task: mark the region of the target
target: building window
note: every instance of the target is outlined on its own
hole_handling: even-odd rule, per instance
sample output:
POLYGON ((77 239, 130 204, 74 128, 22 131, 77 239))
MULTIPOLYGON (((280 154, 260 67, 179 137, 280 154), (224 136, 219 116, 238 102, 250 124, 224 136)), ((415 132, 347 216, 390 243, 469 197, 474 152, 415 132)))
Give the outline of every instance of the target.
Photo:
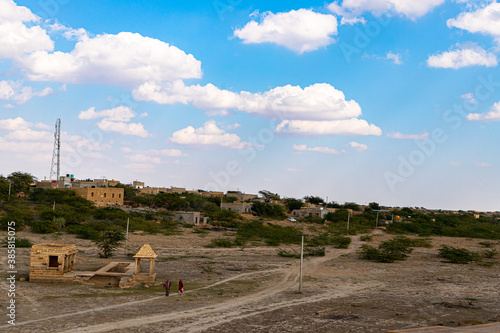
POLYGON ((114 192, 112 195, 112 198, 116 197, 115 196, 114 192))
POLYGON ((119 198, 121 198, 121 194, 119 194, 119 198))
POLYGON ((58 260, 58 256, 49 256, 49 267, 53 267, 57 268, 59 265, 58 260))
POLYGON ((105 199, 107 194, 105 193, 104 193, 104 197, 105 199))
POLYGON ((94 197, 94 192, 91 192, 91 197, 94 197))

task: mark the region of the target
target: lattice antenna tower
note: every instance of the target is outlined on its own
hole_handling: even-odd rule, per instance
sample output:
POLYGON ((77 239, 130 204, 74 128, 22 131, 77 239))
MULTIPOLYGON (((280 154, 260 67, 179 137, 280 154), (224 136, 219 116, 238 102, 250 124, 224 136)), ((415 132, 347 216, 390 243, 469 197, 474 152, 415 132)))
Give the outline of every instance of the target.
POLYGON ((56 176, 56 181, 59 181, 60 175, 60 145, 61 147, 60 138, 60 132, 61 122, 60 118, 57 118, 55 125, 54 142, 53 155, 52 159, 50 175, 50 180, 52 181, 53 180, 53 176, 56 176))

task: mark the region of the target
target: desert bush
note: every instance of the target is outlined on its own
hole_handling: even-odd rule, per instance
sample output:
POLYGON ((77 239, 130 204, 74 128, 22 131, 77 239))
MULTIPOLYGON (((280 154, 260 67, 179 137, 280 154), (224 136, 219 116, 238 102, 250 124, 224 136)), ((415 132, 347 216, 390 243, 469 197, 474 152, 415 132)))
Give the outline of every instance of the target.
POLYGON ((36 233, 41 233, 43 234, 48 233, 52 233, 58 230, 59 230, 59 226, 58 222, 54 219, 52 220, 44 220, 36 221, 31 223, 31 230, 36 233))
POLYGON ((392 239, 381 243, 378 248, 364 244, 362 246, 358 253, 362 259, 388 263, 391 263, 397 261, 405 260, 408 256, 413 250, 412 248, 405 239, 397 238, 392 239))
MULTIPOLYGON (((325 256, 326 251, 324 247, 316 246, 318 247, 309 247, 309 246, 304 248, 303 258, 304 257, 325 256)), ((282 257, 299 258, 300 258, 300 252, 298 253, 295 251, 287 251, 283 249, 278 250, 278 255, 282 257)))
POLYGON ((492 242, 479 242, 478 244, 483 247, 486 248, 492 248, 496 245, 492 242))
POLYGON ((248 240, 264 240, 268 246, 278 246, 281 244, 295 244, 300 243, 301 239, 298 235, 302 232, 293 227, 282 227, 277 225, 269 224, 265 226, 261 221, 254 221, 250 222, 244 223, 237 229, 237 238, 248 240))
POLYGON ((367 242, 372 241, 373 237, 372 235, 362 235, 360 238, 361 241, 363 241, 367 242))
POLYGON ((100 232, 96 239, 92 240, 97 246, 101 252, 100 253, 101 258, 108 258, 112 256, 114 252, 119 246, 121 242, 125 239, 125 237, 122 231, 117 229, 111 229, 113 230, 108 230, 100 232))
POLYGON ((465 264, 475 261, 479 261, 481 257, 478 253, 475 253, 466 249, 453 247, 452 246, 442 245, 439 251, 439 256, 440 256, 448 260, 450 263, 465 264))
POLYGON ((235 246, 234 242, 230 239, 226 238, 219 238, 215 239, 212 239, 209 245, 204 246, 210 248, 221 247, 226 248, 230 248, 235 246))
MULTIPOLYGON (((33 244, 29 239, 25 238, 15 238, 15 243, 14 243, 16 248, 29 248, 33 246, 33 244)), ((9 246, 8 245, 8 237, 4 237, 6 238, 2 241, 2 246, 5 247, 9 246)))
POLYGON ((495 257, 498 253, 499 252, 495 249, 488 249, 481 252, 481 256, 484 258, 491 259, 495 257))
POLYGON ((342 236, 336 236, 331 238, 331 244, 336 248, 345 249, 349 248, 349 246, 351 242, 352 241, 350 237, 342 236))

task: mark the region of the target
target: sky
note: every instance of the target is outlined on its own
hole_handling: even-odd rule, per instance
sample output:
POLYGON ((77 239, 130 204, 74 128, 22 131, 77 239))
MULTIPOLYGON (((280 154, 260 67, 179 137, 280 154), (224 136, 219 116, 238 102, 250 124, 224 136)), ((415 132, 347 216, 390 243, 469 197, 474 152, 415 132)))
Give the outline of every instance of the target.
POLYGON ((366 203, 377 202, 383 205, 490 211, 498 211, 500 121, 500 3, 495 1, 441 0, 248 1, 244 0, 182 1, 0 0, 0 174, 26 171, 41 179, 50 179, 56 119, 61 118, 61 174, 73 174, 80 179, 105 177, 127 183, 140 179, 148 186, 179 187, 217 191, 239 190, 252 194, 264 189, 288 197, 320 196, 329 201, 366 203))

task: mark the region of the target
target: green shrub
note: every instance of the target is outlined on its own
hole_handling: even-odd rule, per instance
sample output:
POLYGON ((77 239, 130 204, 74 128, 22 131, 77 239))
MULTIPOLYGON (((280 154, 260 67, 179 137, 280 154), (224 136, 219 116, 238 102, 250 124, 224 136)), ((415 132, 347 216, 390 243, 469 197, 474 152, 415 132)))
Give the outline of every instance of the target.
POLYGON ((372 246, 366 245, 362 245, 362 246, 358 253, 362 259, 388 263, 391 263, 397 261, 405 260, 408 256, 413 250, 407 241, 407 238, 393 238, 393 239, 383 242, 379 245, 378 249, 372 246))
MULTIPOLYGON (((310 257, 325 256, 326 251, 324 247, 305 247, 304 250, 303 257, 310 257)), ((286 257, 295 258, 299 259, 301 254, 294 251, 290 252, 283 249, 278 250, 278 255, 282 257, 286 257)))
POLYGON ((99 236, 100 232, 108 230, 112 227, 112 224, 107 222, 97 222, 92 222, 86 223, 79 225, 71 225, 66 228, 67 232, 74 234, 79 238, 91 240, 96 240, 99 236))
POLYGON ((332 237, 330 243, 336 248, 343 249, 347 249, 352 241, 350 237, 340 236, 334 236, 336 237, 332 237))
POLYGON ((278 246, 281 244, 297 244, 301 242, 301 238, 297 235, 301 234, 300 230, 293 227, 283 227, 271 224, 265 225, 260 221, 252 221, 241 224, 237 231, 237 238, 248 240, 264 240, 268 246, 278 246))
POLYGON ((479 242, 478 244, 483 247, 486 248, 492 248, 496 245, 492 242, 479 242))
POLYGON ((458 248, 450 246, 444 245, 438 250, 440 256, 446 259, 451 263, 464 264, 471 262, 480 260, 480 255, 478 254, 463 248, 458 248))
MULTIPOLYGON (((15 238, 15 243, 14 243, 16 248, 29 248, 33 246, 33 244, 29 239, 25 238, 15 238)), ((7 247, 8 245, 8 237, 4 237, 6 238, 2 241, 2 246, 7 247)))
POLYGON ((495 257, 498 253, 499 252, 495 249, 488 249, 481 252, 482 257, 484 258, 491 259, 495 257))
POLYGON ((31 230, 36 233, 40 233, 44 234, 47 233, 52 233, 58 230, 59 230, 59 225, 57 221, 53 220, 43 220, 39 221, 36 221, 31 223, 31 230))
POLYGON ((361 241, 367 242, 372 241, 373 237, 372 235, 362 235, 360 238, 361 241))
POLYGON ((234 242, 230 239, 226 238, 218 238, 216 239, 212 239, 210 244, 205 246, 206 247, 210 248, 221 247, 226 248, 230 248, 235 246, 234 242))

